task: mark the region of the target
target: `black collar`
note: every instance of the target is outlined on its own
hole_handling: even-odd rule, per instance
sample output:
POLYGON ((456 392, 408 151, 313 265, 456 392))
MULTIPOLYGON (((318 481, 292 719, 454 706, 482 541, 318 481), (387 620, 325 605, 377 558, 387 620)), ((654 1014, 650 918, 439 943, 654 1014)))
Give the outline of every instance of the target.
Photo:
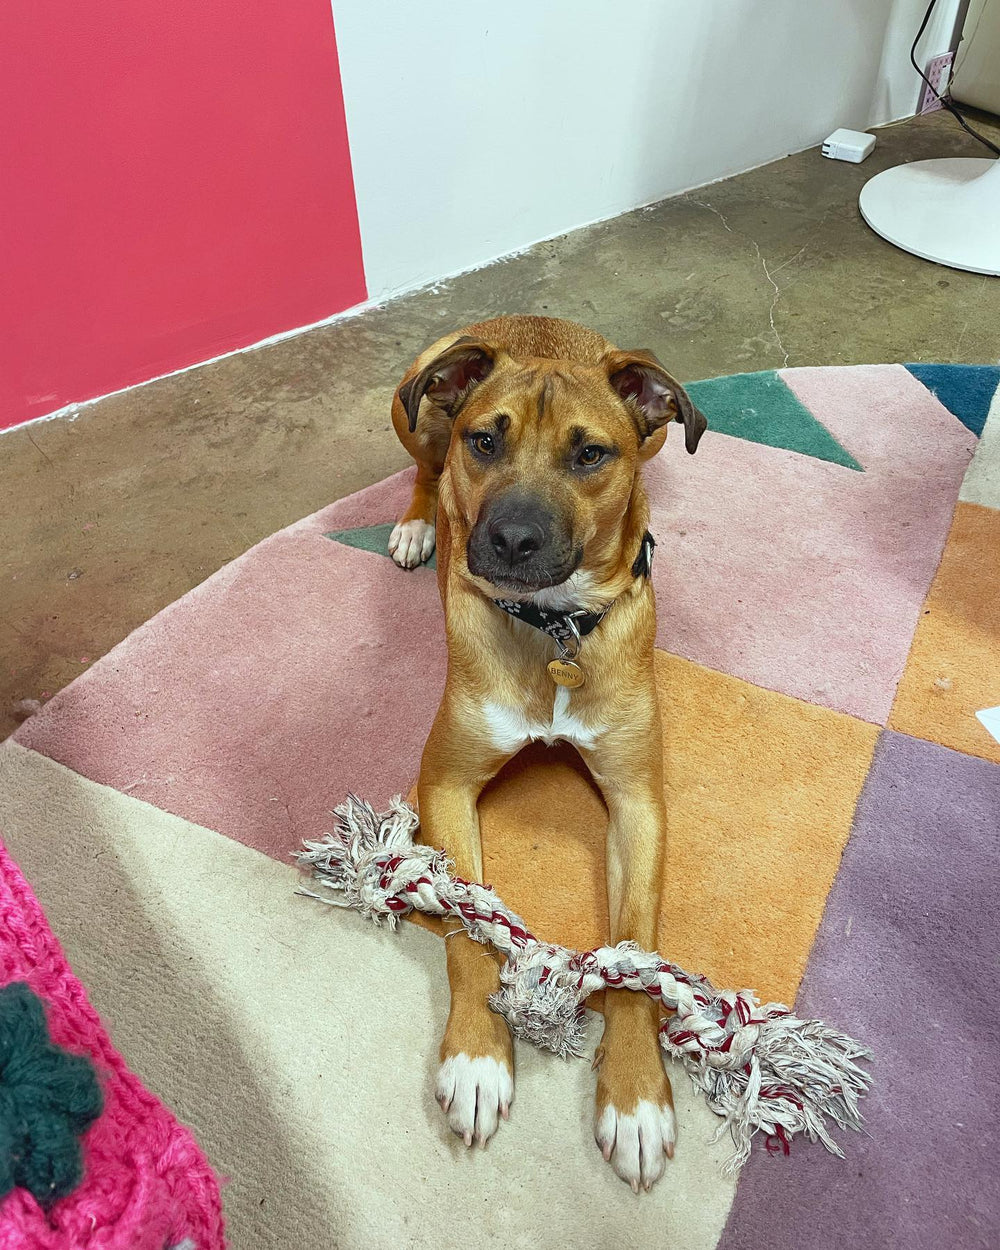
MULTIPOLYGON (((591 633, 601 622, 614 604, 614 600, 597 611, 588 611, 581 609, 563 611, 542 609, 529 601, 525 602, 507 599, 493 599, 496 605, 511 616, 521 620, 553 638, 564 652, 578 649, 579 639, 591 633)), ((638 554, 632 566, 633 577, 649 578, 655 541, 648 530, 643 537, 638 554)))

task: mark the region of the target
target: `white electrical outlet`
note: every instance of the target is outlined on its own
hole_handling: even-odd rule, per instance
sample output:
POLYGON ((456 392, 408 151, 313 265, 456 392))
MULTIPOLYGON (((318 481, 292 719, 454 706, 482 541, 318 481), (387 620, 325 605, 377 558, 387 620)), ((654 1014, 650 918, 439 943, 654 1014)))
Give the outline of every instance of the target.
POLYGON ((954 56, 952 51, 937 56, 928 61, 924 72, 934 90, 924 82, 917 113, 923 114, 938 110, 943 107, 935 92, 943 96, 948 88, 954 56))

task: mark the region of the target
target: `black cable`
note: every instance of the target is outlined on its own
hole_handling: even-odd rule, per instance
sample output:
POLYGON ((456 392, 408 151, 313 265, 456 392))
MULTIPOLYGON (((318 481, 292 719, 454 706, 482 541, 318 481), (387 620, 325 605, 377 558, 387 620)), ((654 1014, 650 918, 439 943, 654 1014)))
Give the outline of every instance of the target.
POLYGON ((1000 158, 1000 147, 971 127, 949 96, 940 94, 917 64, 915 57, 916 49, 936 6, 937 0, 930 0, 922 22, 910 49, 910 60, 914 69, 943 107, 954 116, 965 131, 985 146, 1000 158))

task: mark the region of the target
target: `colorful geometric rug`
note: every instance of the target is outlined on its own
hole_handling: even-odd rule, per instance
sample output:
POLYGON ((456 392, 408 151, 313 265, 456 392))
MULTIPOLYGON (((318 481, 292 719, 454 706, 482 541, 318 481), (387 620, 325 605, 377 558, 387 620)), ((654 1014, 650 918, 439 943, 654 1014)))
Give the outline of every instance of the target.
MULTIPOLYGON (((484 1152, 468 1152, 452 1138, 430 1094, 448 995, 439 938, 412 925, 393 935, 295 896, 290 852, 330 827, 329 809, 352 790, 378 803, 411 786, 444 679, 444 630, 432 571, 401 572, 384 554, 385 536, 409 494, 406 471, 273 535, 146 624, 27 722, 0 750, 0 826, 124 1054, 194 1130, 228 1185, 227 1216, 233 1245, 326 1247, 428 1244, 447 1220, 489 1246, 620 1245, 683 1248, 995 1247, 1000 1241, 996 1169, 1000 1115, 996 902, 1000 880, 1000 742, 975 713, 1000 705, 1000 367, 890 365, 785 370, 704 381, 689 388, 711 426, 693 459, 672 440, 648 468, 659 619, 656 660, 664 718, 670 842, 659 949, 724 986, 749 986, 862 1037, 876 1054, 865 1134, 845 1140, 845 1162, 797 1141, 789 1158, 757 1148, 736 1184, 722 1175, 713 1117, 675 1074, 680 1141, 664 1181, 636 1200, 593 1146, 591 1071, 518 1047, 513 1115, 484 1152)), ((574 752, 535 746, 516 758, 482 801, 487 880, 544 937, 582 948, 607 939, 603 806, 574 752)))

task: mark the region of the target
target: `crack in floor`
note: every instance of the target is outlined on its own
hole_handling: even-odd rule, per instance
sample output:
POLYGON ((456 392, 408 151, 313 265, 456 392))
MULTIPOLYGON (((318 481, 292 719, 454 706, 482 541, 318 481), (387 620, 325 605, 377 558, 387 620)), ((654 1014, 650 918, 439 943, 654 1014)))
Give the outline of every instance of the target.
POLYGON ((771 335, 776 346, 782 357, 782 368, 788 366, 790 354, 783 341, 775 320, 775 313, 781 294, 781 290, 773 276, 797 259, 804 253, 808 245, 803 245, 795 254, 772 271, 762 253, 757 241, 743 231, 734 229, 721 211, 710 203, 690 198, 688 202, 698 205, 718 217, 726 231, 743 238, 751 245, 764 275, 774 292, 768 311, 768 319, 771 335))

